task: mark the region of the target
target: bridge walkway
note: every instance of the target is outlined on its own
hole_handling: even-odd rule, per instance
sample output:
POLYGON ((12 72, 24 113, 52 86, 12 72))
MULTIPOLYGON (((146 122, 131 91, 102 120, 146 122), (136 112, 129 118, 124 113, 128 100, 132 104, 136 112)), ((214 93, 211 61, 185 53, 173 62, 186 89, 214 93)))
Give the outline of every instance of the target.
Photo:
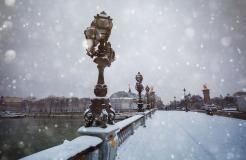
POLYGON ((157 111, 146 123, 146 128, 141 127, 136 130, 134 134, 127 139, 124 144, 119 147, 116 159, 121 160, 170 160, 174 159, 181 160, 225 160, 229 159, 238 160, 245 160, 246 154, 246 121, 237 119, 217 116, 210 116, 202 113, 175 111, 157 111))

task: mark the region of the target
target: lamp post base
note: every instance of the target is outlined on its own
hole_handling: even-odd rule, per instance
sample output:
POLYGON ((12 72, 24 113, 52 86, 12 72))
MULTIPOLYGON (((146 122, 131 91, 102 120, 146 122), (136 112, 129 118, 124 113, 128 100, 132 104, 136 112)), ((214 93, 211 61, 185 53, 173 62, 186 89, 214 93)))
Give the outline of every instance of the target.
POLYGON ((151 109, 150 103, 149 105, 148 103, 146 108, 149 110, 151 109))
POLYGON ((138 106, 138 112, 144 112, 143 105, 143 103, 141 102, 139 102, 137 108, 138 106))
POLYGON ((91 99, 91 104, 84 114, 85 123, 85 127, 100 127, 105 128, 107 127, 107 123, 110 124, 114 124, 115 114, 115 112, 110 103, 109 98, 97 98, 99 97, 91 99))

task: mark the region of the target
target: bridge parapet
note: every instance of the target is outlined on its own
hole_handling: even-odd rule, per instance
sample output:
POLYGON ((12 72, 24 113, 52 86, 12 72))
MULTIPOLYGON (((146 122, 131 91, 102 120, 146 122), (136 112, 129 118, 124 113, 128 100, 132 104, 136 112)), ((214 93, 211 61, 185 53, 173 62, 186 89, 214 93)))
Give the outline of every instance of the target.
POLYGON ((65 140, 64 143, 48 149, 38 152, 26 157, 19 159, 22 160, 61 160, 72 159, 70 160, 78 159, 82 160, 93 159, 97 154, 102 143, 102 139, 92 136, 81 136, 69 141, 65 140))
POLYGON ((78 131, 81 135, 81 136, 71 141, 66 141, 62 144, 42 151, 38 152, 26 157, 25 157, 20 160, 48 160, 52 159, 56 160, 60 159, 65 160, 115 160, 117 154, 117 150, 119 146, 123 144, 126 139, 130 136, 133 135, 135 130, 140 126, 146 126, 145 121, 149 118, 151 118, 151 114, 155 113, 155 109, 153 109, 148 111, 139 113, 136 115, 119 122, 115 123, 114 125, 110 125, 106 128, 94 127, 87 127, 89 128, 83 127, 79 128, 78 131))

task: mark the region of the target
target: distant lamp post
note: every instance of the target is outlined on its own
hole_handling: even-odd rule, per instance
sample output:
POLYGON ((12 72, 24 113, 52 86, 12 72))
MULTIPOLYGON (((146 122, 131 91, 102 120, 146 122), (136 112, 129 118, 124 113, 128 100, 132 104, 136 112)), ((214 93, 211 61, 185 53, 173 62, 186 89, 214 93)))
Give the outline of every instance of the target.
POLYGON ((184 94, 184 98, 185 100, 185 95, 186 89, 184 88, 183 90, 184 94))
POLYGON ((176 105, 176 96, 174 96, 174 104, 175 110, 177 108, 176 105))
POLYGON ((153 87, 151 87, 150 94, 149 93, 150 97, 150 106, 151 108, 155 108, 156 101, 155 94, 153 87))
POLYGON ((191 94, 190 93, 186 96, 185 100, 186 104, 185 102, 186 106, 185 111, 188 112, 189 110, 189 106, 191 103, 191 94))
POLYGON ((148 85, 145 87, 146 95, 146 97, 147 101, 146 99, 147 103, 147 109, 151 109, 150 106, 149 93, 150 89, 148 85))
POLYGON ((144 88, 142 84, 143 78, 143 77, 140 73, 139 71, 138 74, 136 76, 136 82, 137 80, 135 88, 138 92, 139 97, 137 98, 139 98, 138 101, 138 112, 143 112, 144 111, 143 107, 143 103, 141 95, 141 91, 142 92, 144 88))
POLYGON ((115 117, 115 111, 113 110, 109 100, 109 98, 105 98, 107 91, 107 86, 104 81, 104 71, 105 67, 110 67, 111 63, 115 60, 115 53, 111 46, 110 42, 107 41, 110 35, 113 24, 112 22, 112 18, 103 11, 95 16, 93 22, 92 20, 91 26, 87 28, 84 32, 86 39, 84 43, 86 49, 88 57, 89 55, 93 60, 93 62, 97 64, 98 72, 99 72, 98 77, 97 83, 94 89, 94 93, 96 96, 96 98, 91 99, 91 104, 84 114, 85 124, 86 127, 95 126, 99 126, 105 128, 107 123, 112 124, 115 117))

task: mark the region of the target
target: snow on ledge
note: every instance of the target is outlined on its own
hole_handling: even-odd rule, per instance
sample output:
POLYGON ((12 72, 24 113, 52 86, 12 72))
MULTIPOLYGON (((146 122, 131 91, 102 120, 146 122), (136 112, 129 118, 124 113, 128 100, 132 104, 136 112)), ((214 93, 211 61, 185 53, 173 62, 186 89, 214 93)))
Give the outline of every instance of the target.
POLYGON ((118 122, 113 125, 107 125, 107 128, 95 127, 85 127, 83 126, 78 129, 78 132, 83 135, 98 136, 103 139, 106 137, 109 137, 110 135, 114 135, 115 133, 119 131, 123 128, 129 125, 134 122, 143 117, 143 115, 135 115, 135 116, 128 118, 122 121, 118 122))
POLYGON ((116 125, 120 128, 118 129, 121 129, 127 126, 137 120, 143 117, 143 115, 135 115, 135 116, 128 118, 115 124, 116 125))
POLYGON ((63 144, 47 149, 33 154, 29 156, 23 158, 20 160, 60 160, 64 160, 68 159, 85 150, 91 147, 94 147, 102 143, 102 141, 101 139, 97 137, 87 136, 81 136, 77 138, 70 141, 65 140, 63 144))

